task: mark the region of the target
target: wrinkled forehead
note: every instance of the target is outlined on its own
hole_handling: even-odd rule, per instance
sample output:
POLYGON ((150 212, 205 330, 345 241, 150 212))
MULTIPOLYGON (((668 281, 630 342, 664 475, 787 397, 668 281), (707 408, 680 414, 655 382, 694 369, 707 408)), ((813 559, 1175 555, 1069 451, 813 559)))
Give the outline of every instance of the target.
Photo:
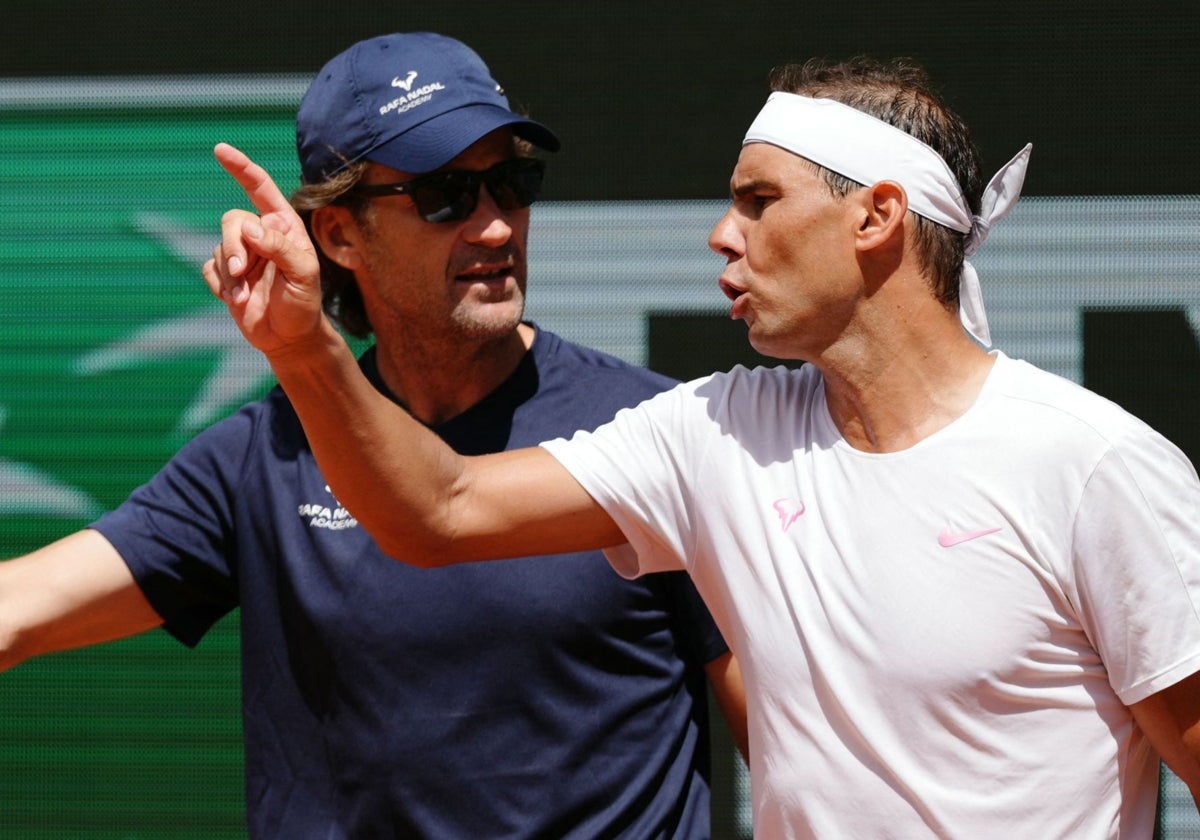
POLYGON ((730 179, 730 193, 735 197, 749 191, 765 189, 782 189, 797 186, 807 186, 819 180, 818 168, 815 163, 791 151, 769 143, 753 143, 742 146, 730 179))

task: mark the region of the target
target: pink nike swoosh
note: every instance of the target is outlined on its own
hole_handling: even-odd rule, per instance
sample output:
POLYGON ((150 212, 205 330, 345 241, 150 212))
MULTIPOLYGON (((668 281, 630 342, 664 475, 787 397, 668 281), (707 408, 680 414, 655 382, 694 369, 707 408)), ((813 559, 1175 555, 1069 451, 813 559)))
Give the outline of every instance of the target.
POLYGON ((938 538, 938 544, 944 548, 949 548, 1002 530, 1001 526, 993 528, 969 532, 954 534, 947 529, 943 529, 938 538))

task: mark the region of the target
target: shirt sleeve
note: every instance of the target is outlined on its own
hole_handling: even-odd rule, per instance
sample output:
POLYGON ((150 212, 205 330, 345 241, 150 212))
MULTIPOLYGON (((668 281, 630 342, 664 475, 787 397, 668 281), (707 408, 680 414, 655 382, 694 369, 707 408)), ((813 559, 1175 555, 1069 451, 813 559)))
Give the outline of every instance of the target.
POLYGON ((687 568, 693 531, 686 496, 690 482, 689 452, 694 444, 683 421, 692 387, 686 384, 658 395, 636 407, 620 411, 613 420, 592 432, 579 432, 569 439, 551 440, 542 444, 574 477, 619 526, 629 544, 605 550, 614 570, 626 577, 687 568))
POLYGON ((1072 560, 1082 623, 1104 663, 1114 690, 1126 705, 1133 704, 1200 670, 1200 488, 1195 471, 1182 453, 1159 434, 1149 431, 1121 442, 1101 459, 1084 489, 1073 533, 1072 560))
POLYGON ((234 501, 254 422, 243 412, 204 431, 182 448, 151 480, 134 491, 124 503, 91 525, 114 545, 155 610, 164 618, 164 628, 187 646, 195 646, 211 626, 238 605, 236 573, 232 560, 234 501))

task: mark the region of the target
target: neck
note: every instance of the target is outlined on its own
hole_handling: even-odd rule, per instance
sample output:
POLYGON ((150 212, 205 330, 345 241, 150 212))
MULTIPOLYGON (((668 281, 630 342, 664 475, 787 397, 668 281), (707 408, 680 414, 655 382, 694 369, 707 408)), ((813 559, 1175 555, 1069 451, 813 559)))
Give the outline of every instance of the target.
POLYGON ((962 416, 975 403, 995 359, 966 336, 955 318, 938 318, 931 329, 925 321, 917 334, 905 331, 903 324, 895 325, 889 335, 851 343, 850 347, 831 348, 824 358, 814 362, 823 374, 827 401, 832 419, 849 445, 867 452, 894 452, 909 448, 962 416))
POLYGON ((532 345, 535 333, 533 327, 522 323, 517 329, 499 338, 471 341, 455 338, 438 342, 405 340, 404 336, 386 341, 377 337, 377 354, 380 376, 391 391, 413 416, 427 425, 435 425, 449 420, 472 407, 497 388, 512 374, 532 345))

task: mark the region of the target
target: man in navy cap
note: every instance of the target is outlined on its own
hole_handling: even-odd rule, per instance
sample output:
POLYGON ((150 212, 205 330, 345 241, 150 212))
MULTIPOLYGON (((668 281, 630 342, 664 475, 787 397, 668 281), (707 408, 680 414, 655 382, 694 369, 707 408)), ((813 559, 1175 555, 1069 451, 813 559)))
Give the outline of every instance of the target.
MULTIPOLYGON (((746 736, 739 670, 684 573, 624 580, 597 551, 424 571, 389 559, 330 492, 287 398, 279 389, 197 436, 129 500, 91 527, 26 557, 0 564, 0 611, 12 633, 0 634, 0 669, 37 654, 104 641, 161 626, 190 646, 235 606, 241 609, 247 809, 251 836, 264 838, 709 837, 706 672, 741 744, 746 736)), ((547 127, 514 112, 480 57, 458 41, 429 32, 366 39, 331 60, 311 84, 296 118, 303 182, 293 203, 320 256, 325 311, 351 335, 376 337, 360 364, 373 385, 463 454, 496 452, 592 428, 672 383, 523 322, 529 206, 538 196, 544 168, 531 146, 554 152, 560 143, 547 127)), ((219 146, 222 161, 243 157, 231 147, 219 146)))

